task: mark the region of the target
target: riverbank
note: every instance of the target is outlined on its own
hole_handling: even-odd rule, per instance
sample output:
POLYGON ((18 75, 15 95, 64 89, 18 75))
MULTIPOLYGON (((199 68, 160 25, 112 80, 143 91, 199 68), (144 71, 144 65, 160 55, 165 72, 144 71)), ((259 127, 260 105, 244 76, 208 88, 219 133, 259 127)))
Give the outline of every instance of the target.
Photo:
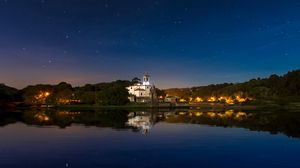
POLYGON ((160 109, 167 110, 169 109, 184 110, 188 109, 204 111, 220 111, 229 110, 246 111, 250 110, 269 111, 269 110, 276 111, 300 111, 300 102, 293 102, 286 104, 277 104, 273 102, 272 103, 253 103, 230 105, 222 103, 199 103, 195 104, 183 103, 178 103, 174 104, 168 103, 161 103, 153 105, 154 104, 140 103, 131 103, 124 105, 116 106, 118 105, 106 105, 106 106, 94 104, 83 104, 61 105, 50 105, 34 106, 30 106, 18 103, 10 103, 9 105, 1 106, 0 109, 12 110, 13 109, 26 109, 31 108, 44 109, 48 109, 53 108, 63 110, 98 110, 105 109, 134 110, 139 110, 160 109))

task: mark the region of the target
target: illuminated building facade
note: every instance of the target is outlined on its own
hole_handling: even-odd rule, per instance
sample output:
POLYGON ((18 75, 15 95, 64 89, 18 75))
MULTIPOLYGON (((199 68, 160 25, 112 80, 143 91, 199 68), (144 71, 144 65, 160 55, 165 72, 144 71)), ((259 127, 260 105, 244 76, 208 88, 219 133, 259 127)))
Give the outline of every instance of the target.
POLYGON ((134 85, 127 87, 128 91, 130 96, 129 95, 129 100, 132 102, 152 102, 154 98, 155 99, 156 99, 155 86, 150 84, 150 76, 147 74, 146 73, 143 77, 143 81, 141 82, 135 83, 134 85))

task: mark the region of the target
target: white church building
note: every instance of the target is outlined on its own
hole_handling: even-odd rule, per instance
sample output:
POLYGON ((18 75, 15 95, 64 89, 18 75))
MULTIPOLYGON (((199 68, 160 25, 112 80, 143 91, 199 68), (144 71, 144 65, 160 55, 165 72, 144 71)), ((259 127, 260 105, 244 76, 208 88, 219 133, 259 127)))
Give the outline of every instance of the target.
POLYGON ((153 84, 152 86, 150 83, 150 76, 147 74, 146 73, 143 77, 143 78, 142 82, 135 83, 134 85, 127 87, 129 94, 129 100, 132 102, 153 102, 153 99, 156 98, 155 88, 153 84))

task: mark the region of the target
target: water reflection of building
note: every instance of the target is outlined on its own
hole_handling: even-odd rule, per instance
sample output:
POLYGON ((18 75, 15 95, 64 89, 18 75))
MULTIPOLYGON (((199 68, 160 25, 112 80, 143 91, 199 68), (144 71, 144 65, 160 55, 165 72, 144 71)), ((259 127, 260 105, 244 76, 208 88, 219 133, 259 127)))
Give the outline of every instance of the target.
POLYGON ((155 115, 152 114, 154 113, 144 112, 132 112, 128 114, 128 122, 126 124, 129 126, 131 126, 139 129, 144 134, 148 133, 150 129, 151 129, 155 122, 155 115))
POLYGON ((48 122, 50 119, 50 117, 44 113, 43 112, 39 112, 37 113, 32 117, 35 119, 39 122, 48 122))

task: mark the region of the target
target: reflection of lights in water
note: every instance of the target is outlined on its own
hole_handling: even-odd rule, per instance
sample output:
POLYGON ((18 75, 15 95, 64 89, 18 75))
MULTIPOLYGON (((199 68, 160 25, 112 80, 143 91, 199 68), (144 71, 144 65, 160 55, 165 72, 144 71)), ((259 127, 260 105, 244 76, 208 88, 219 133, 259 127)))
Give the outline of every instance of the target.
POLYGON ((79 115, 82 113, 78 111, 61 111, 60 110, 59 115, 79 115))
MULTIPOLYGON (((217 112, 210 112, 206 113, 206 116, 210 118, 229 118, 241 120, 247 117, 248 115, 247 113, 243 112, 236 112, 236 113, 231 110, 227 111, 225 113, 217 112)), ((249 115, 251 115, 250 113, 249 115)))
POLYGON ((164 114, 166 119, 176 116, 177 116, 175 112, 165 112, 164 114))
POLYGON ((42 113, 38 113, 34 115, 34 118, 40 121, 41 122, 48 122, 50 119, 46 114, 42 113))
POLYGON ((197 116, 198 117, 203 115, 203 112, 195 112, 195 116, 197 116))
MULTIPOLYGON (((152 127, 151 120, 151 116, 136 116, 132 118, 129 118, 127 123, 125 123, 129 126, 135 127, 141 129, 143 134, 149 133, 148 132, 151 127, 152 127)), ((131 114, 128 115, 132 116, 131 114)))
POLYGON ((49 117, 47 116, 45 116, 44 119, 44 121, 49 121, 49 117))
POLYGON ((241 119, 239 118, 247 117, 247 114, 244 112, 237 112, 236 114, 236 118, 241 119))
MULTIPOLYGON (((250 113, 248 114, 244 112, 235 112, 232 110, 228 110, 224 112, 206 112, 192 111, 188 113, 188 116, 191 117, 207 117, 212 119, 217 118, 228 118, 236 119, 240 120, 245 118, 249 116, 250 116, 254 115, 250 113)), ((176 116, 173 112, 173 116, 170 112, 168 117, 176 117, 176 116)), ((187 113, 179 112, 179 115, 183 115, 187 113)), ((167 117, 166 118, 167 120, 167 117)))
POLYGON ((135 113, 134 112, 130 112, 128 115, 129 118, 130 116, 130 118, 135 116, 135 113))
POLYGON ((76 118, 74 117, 81 115, 81 112, 77 111, 60 111, 59 113, 60 117, 71 118, 73 120, 76 118))
POLYGON ((225 114, 219 113, 217 113, 217 116, 221 118, 224 118, 225 116, 225 114))
POLYGON ((234 112, 232 111, 234 110, 229 110, 225 112, 225 116, 230 117, 232 116, 234 112))
POLYGON ((186 115, 186 112, 179 112, 179 115, 186 115))

